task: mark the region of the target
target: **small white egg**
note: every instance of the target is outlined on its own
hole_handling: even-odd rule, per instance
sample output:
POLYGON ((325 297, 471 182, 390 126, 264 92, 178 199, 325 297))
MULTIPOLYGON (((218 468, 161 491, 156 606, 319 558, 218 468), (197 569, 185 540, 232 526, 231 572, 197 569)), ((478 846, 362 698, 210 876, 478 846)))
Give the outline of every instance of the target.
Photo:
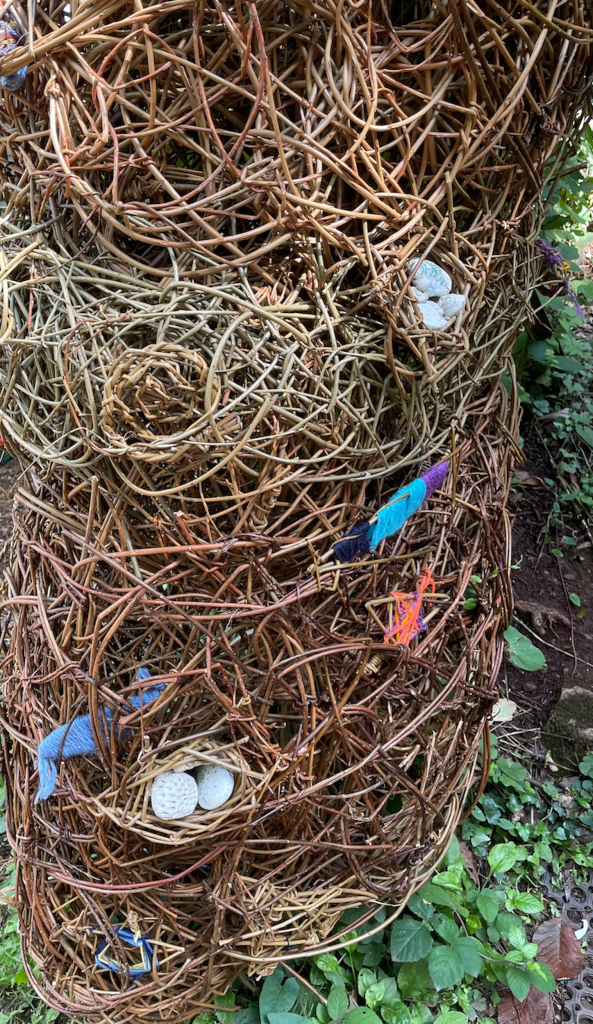
POLYGON ((217 765, 202 765, 198 770, 197 775, 199 796, 198 801, 200 807, 205 810, 212 810, 221 806, 229 800, 233 792, 234 786, 234 776, 228 769, 217 765))
POLYGON ((427 293, 423 291, 419 288, 414 286, 411 286, 410 290, 415 299, 419 302, 423 302, 428 301, 429 297, 427 293))
POLYGON ((439 303, 444 315, 447 319, 451 319, 455 317, 466 304, 466 297, 463 295, 455 293, 451 293, 451 294, 441 297, 439 303))
MULTIPOLYGON (((452 287, 452 281, 450 276, 441 267, 429 260, 425 260, 419 268, 413 280, 413 285, 420 289, 430 297, 440 297, 450 294, 452 287)), ((413 270, 419 262, 419 258, 414 258, 409 261, 410 270, 413 270)))
POLYGON ((442 329, 446 326, 448 322, 440 306, 434 302, 429 300, 418 305, 423 322, 429 329, 438 330, 442 329))
POLYGON ((181 819, 193 813, 198 805, 198 786, 194 778, 190 774, 183 772, 166 771, 153 780, 151 790, 151 803, 154 814, 161 820, 181 819))

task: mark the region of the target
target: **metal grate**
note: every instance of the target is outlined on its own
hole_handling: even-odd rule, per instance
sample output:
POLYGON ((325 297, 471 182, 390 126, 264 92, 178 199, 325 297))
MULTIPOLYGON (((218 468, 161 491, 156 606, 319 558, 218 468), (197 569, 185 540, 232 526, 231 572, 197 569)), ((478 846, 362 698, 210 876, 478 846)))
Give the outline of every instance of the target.
POLYGON ((563 1021, 573 1024, 593 1024, 593 871, 585 884, 578 884, 569 878, 562 893, 556 892, 551 885, 551 876, 547 871, 541 880, 548 898, 556 902, 565 918, 578 930, 582 927, 584 922, 588 922, 588 929, 583 940, 587 942, 587 953, 585 967, 577 979, 561 982, 568 994, 563 1005, 563 1021))

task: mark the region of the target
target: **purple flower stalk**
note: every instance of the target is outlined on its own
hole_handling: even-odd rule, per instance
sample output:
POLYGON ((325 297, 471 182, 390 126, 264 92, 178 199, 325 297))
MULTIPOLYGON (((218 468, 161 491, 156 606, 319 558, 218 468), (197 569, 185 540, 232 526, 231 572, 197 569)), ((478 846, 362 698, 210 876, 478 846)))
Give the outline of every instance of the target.
POLYGON ((562 266, 564 262, 563 258, 556 248, 549 243, 543 240, 537 240, 535 246, 541 254, 544 264, 548 269, 552 269, 558 266, 562 266))

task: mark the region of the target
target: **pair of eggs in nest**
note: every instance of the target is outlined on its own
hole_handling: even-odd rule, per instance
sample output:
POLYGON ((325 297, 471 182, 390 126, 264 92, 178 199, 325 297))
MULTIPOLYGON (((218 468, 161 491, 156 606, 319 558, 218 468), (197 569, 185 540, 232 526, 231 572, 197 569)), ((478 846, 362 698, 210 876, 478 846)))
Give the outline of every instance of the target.
MULTIPOLYGON (((418 303, 418 308, 424 323, 429 329, 442 330, 452 321, 463 308, 466 302, 466 296, 452 292, 452 279, 443 268, 429 260, 425 260, 415 274, 411 290, 418 303)), ((409 265, 412 271, 419 263, 419 257, 409 260, 409 265)))
POLYGON ((151 790, 151 799, 152 809, 156 817, 162 820, 179 820, 193 814, 197 807, 205 811, 214 810, 224 805, 232 796, 235 782, 233 773, 223 766, 217 765, 202 765, 198 768, 195 776, 186 771, 165 771, 153 780, 151 790))

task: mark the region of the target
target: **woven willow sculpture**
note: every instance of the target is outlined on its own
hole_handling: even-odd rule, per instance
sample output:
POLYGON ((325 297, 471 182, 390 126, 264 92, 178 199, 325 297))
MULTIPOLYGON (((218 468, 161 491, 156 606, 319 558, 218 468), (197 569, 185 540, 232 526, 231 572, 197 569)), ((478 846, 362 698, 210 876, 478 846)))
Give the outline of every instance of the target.
POLYGON ((282 0, 221 6, 214 0, 167 0, 144 7, 127 0, 95 0, 70 7, 61 0, 41 0, 27 39, 3 59, 4 75, 32 64, 23 89, 8 96, 0 114, 4 142, 0 158, 13 221, 26 210, 37 221, 50 221, 57 245, 70 253, 106 251, 152 277, 208 280, 221 269, 254 266, 264 275, 270 263, 296 258, 301 238, 312 237, 326 254, 328 268, 353 256, 365 284, 390 289, 403 243, 430 223, 445 237, 458 228, 472 244, 489 224, 520 221, 541 191, 558 138, 575 135, 593 69, 589 49, 593 31, 583 8, 571 19, 554 3, 474 3, 418 4, 403 17, 383 3, 282 0))
POLYGON ((499 626, 509 618, 508 574, 493 571, 508 563, 508 537, 501 508, 510 466, 508 446, 491 426, 511 413, 505 393, 497 391, 480 407, 449 484, 379 556, 339 572, 330 566, 286 581, 286 554, 272 542, 258 546, 238 535, 234 547, 201 543, 191 518, 163 530, 160 548, 124 550, 102 485, 63 500, 49 489, 17 495, 16 545, 6 603, 14 619, 10 651, 5 660, 5 727, 13 739, 8 822, 17 851, 19 892, 44 893, 43 906, 33 897, 22 913, 28 950, 43 967, 53 1005, 71 1014, 109 1008, 111 1020, 124 1019, 131 1006, 140 1019, 165 1020, 171 1005, 166 994, 174 979, 176 1014, 188 1016, 246 965, 300 956, 341 941, 329 935, 344 909, 362 904, 401 906, 445 850, 473 776, 473 766, 503 649, 499 626), (210 759, 229 766, 241 780, 225 810, 169 823, 154 818, 149 801, 150 779, 165 769, 186 767, 210 759), (34 807, 37 777, 33 752, 50 725, 89 712, 94 716, 97 756, 60 760, 55 795, 34 807), (131 916, 155 945, 161 966, 139 986, 98 971, 93 959, 100 941, 131 916), (422 565, 429 565, 437 588, 425 608, 427 631, 414 651, 384 643, 390 589, 413 589, 422 565), (141 714, 129 708, 139 666, 146 668, 165 692, 141 714), (485 580, 477 614, 463 611, 465 587, 476 572, 485 580), (112 707, 121 730, 102 733, 101 708, 112 707), (205 974, 206 959, 216 949, 215 967, 205 974))
POLYGON ((503 653, 501 630, 510 616, 508 521, 504 509, 517 442, 515 402, 500 385, 536 280, 537 200, 578 138, 592 73, 590 12, 524 2, 418 4, 403 17, 383 4, 311 0, 221 5, 215 0, 40 2, 32 24, 16 0, 10 9, 24 32, 0 67, 11 83, 0 112, 0 167, 6 203, 0 249, 3 295, 0 361, 0 419, 4 440, 25 470, 4 597, 2 755, 24 949, 41 970, 31 981, 49 1004, 79 1019, 160 1022, 189 1018, 240 974, 344 945, 343 911, 356 906, 369 933, 378 905, 397 913, 443 855, 475 779, 474 768, 503 653), (341 564, 334 545, 404 485, 446 459, 450 472, 426 505, 373 551, 341 564), (157 775, 216 763, 229 769, 233 794, 223 807, 165 820, 153 813, 150 788, 157 775), (388 642, 397 599, 422 590, 425 628, 407 646, 388 642), (137 974, 121 928, 151 944, 146 973, 137 974), (449 281, 447 294, 418 290, 428 258, 449 281), (469 577, 480 576, 476 610, 463 609, 469 577), (38 749, 58 726, 64 729, 51 758, 38 749), (82 748, 66 741, 87 730, 82 748))

